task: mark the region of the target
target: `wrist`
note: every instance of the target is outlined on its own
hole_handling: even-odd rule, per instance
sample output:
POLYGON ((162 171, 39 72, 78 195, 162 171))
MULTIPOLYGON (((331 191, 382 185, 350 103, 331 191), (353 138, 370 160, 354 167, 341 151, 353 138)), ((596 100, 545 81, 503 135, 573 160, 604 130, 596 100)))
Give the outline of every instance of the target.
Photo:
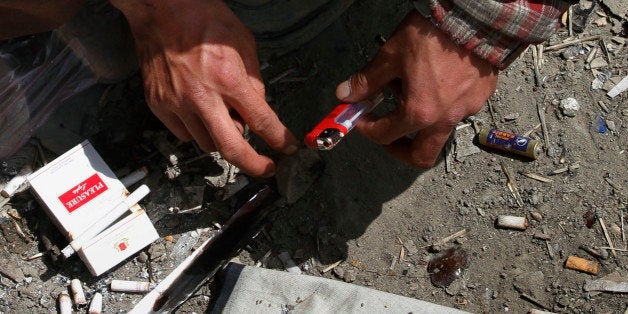
POLYGON ((206 19, 212 20, 206 16, 216 10, 215 6, 227 6, 220 0, 182 0, 178 1, 156 0, 110 0, 111 4, 121 11, 125 16, 137 40, 142 40, 148 37, 165 36, 176 34, 180 31, 179 26, 202 23, 202 19, 206 19))

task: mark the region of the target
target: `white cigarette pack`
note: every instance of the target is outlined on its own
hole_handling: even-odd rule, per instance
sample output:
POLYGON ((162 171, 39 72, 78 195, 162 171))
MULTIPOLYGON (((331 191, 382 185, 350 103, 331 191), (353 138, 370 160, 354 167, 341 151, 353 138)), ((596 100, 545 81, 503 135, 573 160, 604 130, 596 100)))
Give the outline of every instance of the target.
POLYGON ((129 215, 95 237, 84 245, 78 252, 80 257, 94 276, 98 276, 105 272, 158 239, 158 234, 144 210, 139 210, 129 215))
POLYGON ((90 143, 86 140, 35 172, 28 176, 28 180, 34 193, 43 204, 50 216, 67 238, 71 241, 100 219, 112 208, 119 203, 129 193, 90 143))
MULTIPOLYGON (((105 215, 126 199, 129 193, 125 187, 89 142, 85 141, 27 177, 32 191, 38 198, 50 217, 62 231, 70 242, 77 238, 96 223, 105 219, 105 215)), ((77 253, 94 276, 102 274, 153 242, 158 238, 157 232, 145 212, 137 203, 129 210, 127 215, 92 238, 86 240, 77 253)))

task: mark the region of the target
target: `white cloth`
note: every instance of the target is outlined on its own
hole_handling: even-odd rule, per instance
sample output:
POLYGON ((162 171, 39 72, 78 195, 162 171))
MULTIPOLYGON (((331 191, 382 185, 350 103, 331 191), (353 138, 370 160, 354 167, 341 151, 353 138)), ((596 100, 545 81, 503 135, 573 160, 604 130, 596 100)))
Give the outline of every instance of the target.
POLYGON ((383 292, 364 287, 329 279, 260 268, 231 263, 225 271, 223 287, 211 313, 365 313, 467 313, 462 311, 420 300, 383 292))

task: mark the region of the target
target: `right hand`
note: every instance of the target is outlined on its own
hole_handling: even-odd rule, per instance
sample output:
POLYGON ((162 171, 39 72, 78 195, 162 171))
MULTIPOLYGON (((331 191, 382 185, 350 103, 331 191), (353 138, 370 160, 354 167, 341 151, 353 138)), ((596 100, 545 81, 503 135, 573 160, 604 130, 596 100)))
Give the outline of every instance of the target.
POLYGON ((195 140, 204 151, 219 151, 224 158, 248 174, 254 176, 270 176, 274 174, 275 164, 270 158, 257 153, 242 135, 245 123, 273 149, 289 155, 297 151, 297 140, 281 122, 265 100, 265 91, 259 68, 254 39, 251 33, 221 0, 183 0, 174 2, 158 0, 112 0, 111 2, 125 14, 135 37, 139 61, 142 70, 147 101, 154 114, 181 140, 195 140))

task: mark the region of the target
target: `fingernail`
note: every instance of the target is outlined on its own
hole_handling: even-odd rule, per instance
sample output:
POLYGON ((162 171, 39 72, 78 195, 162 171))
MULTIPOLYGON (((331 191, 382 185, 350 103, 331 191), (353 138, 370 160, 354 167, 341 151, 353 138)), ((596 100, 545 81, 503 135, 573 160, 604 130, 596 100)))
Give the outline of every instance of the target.
POLYGON ((351 88, 350 83, 348 80, 339 84, 336 91, 336 96, 340 99, 344 99, 350 96, 351 94, 351 88))
POLYGON ((284 150, 284 154, 291 155, 295 153, 299 150, 299 146, 297 145, 291 144, 293 145, 290 145, 286 148, 284 150))

